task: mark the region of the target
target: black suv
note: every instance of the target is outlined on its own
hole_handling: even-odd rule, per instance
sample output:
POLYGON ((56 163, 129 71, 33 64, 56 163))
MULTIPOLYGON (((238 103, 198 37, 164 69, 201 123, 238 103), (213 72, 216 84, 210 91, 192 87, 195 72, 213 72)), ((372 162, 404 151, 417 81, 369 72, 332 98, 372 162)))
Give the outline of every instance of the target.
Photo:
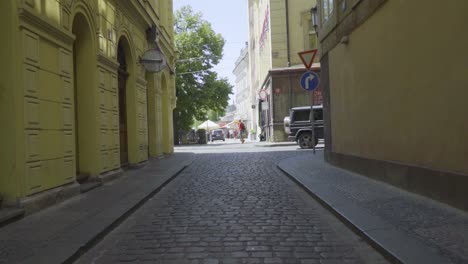
POLYGON ((324 136, 323 105, 317 105, 313 106, 314 120, 314 127, 315 139, 312 138, 312 133, 310 117, 310 106, 296 107, 290 109, 290 115, 284 118, 284 125, 286 134, 288 134, 288 140, 292 141, 296 141, 302 149, 311 148, 318 144, 318 139, 322 139, 324 136))

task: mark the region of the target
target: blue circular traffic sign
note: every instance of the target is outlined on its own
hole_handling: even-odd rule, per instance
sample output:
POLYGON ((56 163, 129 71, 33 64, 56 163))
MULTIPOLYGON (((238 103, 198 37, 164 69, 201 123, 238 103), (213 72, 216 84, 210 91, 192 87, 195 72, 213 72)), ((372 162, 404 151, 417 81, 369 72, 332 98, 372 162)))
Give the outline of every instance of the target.
POLYGON ((317 73, 316 73, 312 71, 308 71, 302 75, 300 80, 301 86, 303 89, 309 92, 311 92, 318 87, 320 83, 320 79, 317 73))

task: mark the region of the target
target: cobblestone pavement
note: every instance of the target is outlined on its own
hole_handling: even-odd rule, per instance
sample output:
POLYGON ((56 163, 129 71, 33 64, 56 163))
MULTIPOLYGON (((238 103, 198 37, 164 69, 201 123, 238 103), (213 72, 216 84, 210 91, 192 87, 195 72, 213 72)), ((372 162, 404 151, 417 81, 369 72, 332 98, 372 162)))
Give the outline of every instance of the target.
MULTIPOLYGON (((314 156, 309 152, 296 158, 284 160, 279 165, 285 163, 288 173, 294 174, 298 180, 306 184, 320 185, 320 190, 329 193, 333 193, 332 197, 345 199, 350 205, 357 206, 361 210, 355 214, 362 216, 368 214, 383 220, 387 228, 395 227, 409 238, 414 238, 438 254, 442 255, 447 259, 445 263, 454 263, 459 264, 468 263, 468 213, 422 196, 403 190, 373 179, 336 167, 324 162, 323 153, 314 156)), ((407 243, 405 247, 410 248, 407 243)), ((379 244, 383 245, 382 240, 379 244)))
POLYGON ((243 145, 239 150, 207 147, 197 155, 195 162, 173 181, 91 250, 79 259, 77 263, 198 263, 214 264, 232 263, 387 263, 383 258, 277 169, 276 164, 279 160, 302 153, 297 151, 283 151, 297 149, 294 147, 268 150, 243 145))

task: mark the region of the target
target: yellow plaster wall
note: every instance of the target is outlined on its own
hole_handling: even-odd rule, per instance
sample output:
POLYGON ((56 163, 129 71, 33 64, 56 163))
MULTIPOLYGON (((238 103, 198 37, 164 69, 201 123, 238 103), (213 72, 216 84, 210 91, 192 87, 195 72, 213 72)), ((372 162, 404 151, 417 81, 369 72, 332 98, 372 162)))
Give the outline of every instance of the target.
POLYGON ((270 5, 269 0, 261 0, 257 1, 251 1, 254 3, 251 3, 253 9, 252 13, 253 17, 253 30, 249 34, 253 35, 250 39, 256 43, 251 43, 251 53, 250 57, 252 70, 252 83, 256 89, 260 89, 260 87, 263 83, 265 77, 272 66, 271 55, 271 42, 272 40, 270 27, 273 22, 271 20, 271 15, 269 15, 270 19, 268 30, 265 34, 264 43, 262 47, 260 44, 260 38, 262 33, 264 20, 265 20, 265 13, 268 8, 272 8, 270 5))
MULTIPOLYGON (((287 42, 286 19, 286 6, 284 0, 271 0, 270 3, 271 4, 270 11, 270 23, 271 31, 267 33, 271 34, 271 39, 268 39, 269 43, 271 40, 271 57, 272 63, 271 67, 288 67, 287 48, 287 42)), ((289 0, 289 6, 294 5, 293 1, 289 0)), ((263 75, 263 79, 264 77, 267 75, 263 75)))
MULTIPOLYGON (((290 5, 289 6, 289 23, 290 37, 289 42, 291 55, 291 65, 303 64, 299 57, 298 53, 309 49, 310 48, 305 46, 305 38, 309 36, 304 34, 306 33, 309 27, 307 23, 304 18, 310 18, 310 9, 316 5, 316 1, 304 0, 289 0, 290 5)), ((319 61, 318 55, 314 61, 319 61)))
POLYGON ((271 0, 271 31, 272 67, 288 67, 288 41, 289 41, 290 62, 293 65, 302 64, 298 53, 310 48, 305 47, 305 28, 308 29, 309 25, 304 23, 304 17, 310 17, 310 9, 316 5, 316 1, 304 0, 288 0, 289 24, 289 39, 287 39, 286 16, 286 6, 284 0, 271 0))
POLYGON ((41 31, 36 31, 26 25, 20 31, 22 47, 24 47, 23 56, 22 84, 24 88, 22 96, 24 109, 23 119, 25 151, 24 159, 17 161, 25 165, 24 172, 25 182, 22 192, 28 195, 70 182, 74 181, 74 161, 73 112, 71 76, 72 72, 72 54, 69 45, 48 41, 52 38, 41 31))
POLYGON ((99 80, 98 84, 99 96, 99 113, 98 117, 99 131, 99 154, 100 158, 99 161, 100 166, 98 169, 98 173, 103 173, 113 169, 116 169, 120 167, 120 146, 119 127, 118 82, 115 70, 107 67, 101 63, 98 68, 98 72, 99 80))
MULTIPOLYGON (((16 117, 19 140, 15 150, 21 154, 16 157, 17 169, 15 175, 19 180, 19 190, 17 197, 26 196, 75 181, 76 160, 75 155, 75 132, 74 123, 75 115, 73 65, 73 52, 70 15, 70 9, 63 5, 58 1, 48 1, 36 0, 21 2, 20 26, 18 32, 19 38, 15 39, 15 45, 21 47, 15 55, 21 65, 16 89, 19 100, 17 105, 18 113, 16 117)), ((97 157, 91 148, 85 157, 90 158, 89 165, 97 157)), ((93 110, 86 114, 91 121, 91 126, 95 123, 93 110)), ((89 64, 80 66, 93 69, 95 63, 88 59, 89 64)), ((89 85, 94 84, 94 77, 88 75, 86 79, 89 85)), ((92 173, 96 170, 92 166, 87 168, 86 172, 92 173)), ((93 94, 85 94, 88 99, 92 102, 93 94)), ((86 110, 94 109, 92 104, 88 104, 86 110)), ((17 13, 12 10, 12 14, 16 17, 17 13)), ((91 138, 91 145, 96 145, 91 138)))
POLYGON ((0 65, 0 122, 2 125, 0 131, 0 144, 1 148, 0 155, 0 194, 6 202, 13 203, 15 199, 19 194, 18 186, 20 182, 17 176, 17 170, 16 161, 17 151, 16 120, 15 116, 17 113, 16 106, 17 108, 15 89, 15 76, 17 76, 17 69, 19 64, 14 55, 18 51, 15 42, 18 37, 17 32, 13 29, 16 28, 17 22, 13 15, 16 7, 15 1, 0 1, 0 31, 4 37, 0 44, 0 57, 3 61, 0 65))
POLYGON ((169 124, 170 124, 168 128, 170 132, 169 134, 170 136, 169 141, 170 149, 170 153, 174 153, 174 135, 173 116, 173 112, 177 105, 176 89, 175 84, 175 75, 171 74, 169 76, 169 81, 168 86, 170 90, 170 96, 169 101, 170 107, 167 115, 169 118, 169 124))
MULTIPOLYGON (((118 35, 116 29, 119 22, 117 17, 122 14, 117 14, 117 7, 113 1, 105 0, 98 0, 99 18, 99 30, 98 34, 99 48, 99 52, 107 57, 111 59, 116 60, 117 53, 118 35)), ((122 19, 124 24, 126 25, 127 20, 122 19)))
MULTIPOLYGON (((144 72, 141 66, 137 65, 137 56, 142 54, 145 47, 145 28, 136 26, 134 18, 127 16, 125 8, 118 2, 106 0, 98 0, 99 20, 100 29, 98 34, 99 54, 108 60, 116 63, 118 42, 124 38, 126 42, 126 52, 128 68, 130 75, 126 83, 127 132, 128 142, 128 157, 129 163, 134 164, 146 160, 148 155, 147 146, 146 105, 146 83, 142 78, 144 72)), ((101 63, 99 83, 101 102, 99 107, 100 117, 99 121, 100 127, 100 173, 120 167, 119 122, 118 113, 117 68, 107 68, 101 63)))
POLYGON ((167 154, 173 152, 173 134, 172 115, 171 96, 172 91, 171 88, 168 75, 165 70, 161 75, 162 100, 162 106, 161 104, 162 112, 162 133, 163 137, 162 139, 163 149, 163 153, 167 154))
MULTIPOLYGON (((149 151, 147 112, 147 83, 144 68, 137 63, 137 59, 148 48, 145 36, 146 27, 140 27, 136 24, 135 19, 127 16, 122 6, 113 1, 108 1, 100 0, 99 6, 102 32, 107 32, 107 35, 100 34, 99 41, 100 53, 112 60, 116 60, 118 42, 122 36, 126 38, 130 47, 126 54, 131 62, 129 71, 131 76, 128 78, 126 86, 127 92, 127 113, 129 162, 135 164, 147 160, 149 151), (115 29, 121 27, 116 31, 115 29)), ((112 149, 103 145, 101 153, 101 158, 104 164, 102 168, 103 172, 111 168, 115 168, 115 160, 117 157, 116 149, 112 149)), ((114 112, 117 116, 115 126, 118 126, 118 112, 114 112)))
POLYGON ((156 108, 156 99, 155 74, 147 73, 145 77, 147 84, 147 113, 148 123, 147 121, 148 129, 148 151, 150 156, 156 156, 157 149, 156 136, 157 119, 156 108))
POLYGON ((97 175, 99 172, 100 163, 95 161, 98 159, 98 151, 97 147, 99 138, 99 131, 98 120, 100 111, 97 106, 100 92, 97 88, 98 78, 101 77, 98 71, 96 59, 96 41, 91 19, 84 9, 73 13, 70 27, 75 35, 75 39, 71 53, 74 58, 72 62, 73 73, 71 85, 67 86, 67 95, 65 99, 73 114, 70 121, 72 125, 71 137, 68 142, 73 146, 73 153, 75 165, 74 174, 77 173, 83 175, 97 175))
MULTIPOLYGON (((277 67, 288 67, 288 44, 286 22, 286 6, 284 0, 260 0, 258 1, 252 1, 250 5, 253 23, 253 27, 250 33, 250 39, 255 42, 250 48, 250 56, 252 76, 252 84, 258 86, 262 85, 270 69, 277 67), (261 48, 259 41, 262 34, 264 19, 265 21, 265 12, 269 7, 269 22, 268 29, 265 34, 264 44, 261 48)), ((306 50, 305 41, 304 28, 310 26, 304 23, 304 17, 310 17, 310 10, 316 3, 316 1, 302 0, 288 0, 289 14, 289 53, 291 65, 303 64, 297 53, 306 50)), ((256 90, 261 87, 255 87, 256 90)))
MULTIPOLYGON (((147 83, 143 67, 138 63, 138 59, 148 47, 145 37, 145 31, 148 26, 144 20, 131 15, 121 3, 113 0, 74 1, 48 0, 29 0, 25 1, 0 1, 0 29, 8 38, 0 43, 0 54, 4 62, 0 66, 2 76, 0 84, 0 120, 3 125, 0 131, 0 141, 2 148, 0 155, 0 194, 10 201, 76 181, 77 150, 83 154, 80 158, 80 172, 95 176, 120 167, 119 123, 118 116, 117 47, 118 41, 124 34, 128 41, 129 70, 131 75, 127 84, 127 112, 129 155, 129 163, 138 163, 148 159, 149 138, 148 129, 147 97, 148 86, 160 85, 159 79, 153 83, 147 83), (82 48, 86 57, 74 61, 74 48, 73 21, 77 14, 85 18, 85 23, 79 26, 87 27, 92 39, 82 48), (77 135, 88 140, 76 147, 75 140, 77 135), (76 79, 75 69, 85 74, 76 79), (77 87, 87 87, 76 92, 77 87), (78 117, 78 128, 74 121, 78 117)), ((166 153, 172 152, 171 125, 163 127, 163 122, 172 123, 171 97, 169 93, 174 93, 174 79, 167 78, 167 97, 162 97, 162 88, 148 87, 158 92, 150 93, 153 110, 151 122, 155 132, 153 140, 154 155, 162 155, 164 141, 166 153), (167 110, 163 111, 164 99, 167 110)), ((173 46, 165 46, 172 54, 167 55, 173 56, 173 46)), ((172 3, 167 2, 165 7, 172 7, 172 3)), ((172 45, 170 40, 164 40, 166 44, 172 45)))
POLYGON ((163 102, 162 96, 163 94, 163 89, 161 81, 161 75, 163 74, 159 73, 161 74, 155 74, 155 106, 154 104, 155 110, 155 119, 156 117, 155 130, 156 135, 155 138, 155 148, 154 155, 151 156, 159 156, 163 155, 163 119, 163 106, 162 108, 163 102))
POLYGON ((362 25, 350 35, 350 40, 348 46, 340 44, 329 53, 333 151, 375 159, 394 161, 434 169, 468 174, 468 116, 467 112, 468 84, 468 37, 467 33, 468 17, 468 2, 462 0, 441 2, 432 0, 422 2, 418 1, 388 1, 362 25))
POLYGON ((136 101, 137 105, 137 130, 138 162, 147 161, 149 152, 148 147, 148 135, 147 112, 147 96, 146 81, 143 79, 141 79, 136 91, 137 95, 136 101))
POLYGON ((148 144, 149 152, 150 156, 155 157, 163 155, 162 136, 162 104, 161 97, 162 93, 159 74, 155 74, 147 73, 146 77, 148 90, 148 115, 148 144))
POLYGON ((61 5, 59 0, 26 0, 28 1, 24 1, 26 5, 31 7, 39 14, 45 17, 46 17, 53 23, 59 24, 60 23, 61 9, 61 5))
POLYGON ((163 95, 160 94, 156 95, 156 117, 157 121, 156 132, 156 151, 154 156, 158 156, 163 155, 163 122, 162 101, 162 96, 163 95))

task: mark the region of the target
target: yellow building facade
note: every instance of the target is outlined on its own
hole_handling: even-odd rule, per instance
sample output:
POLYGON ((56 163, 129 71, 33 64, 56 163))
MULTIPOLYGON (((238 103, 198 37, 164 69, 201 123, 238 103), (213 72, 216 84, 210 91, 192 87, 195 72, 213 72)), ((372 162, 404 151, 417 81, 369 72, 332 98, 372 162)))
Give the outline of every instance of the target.
POLYGON ((55 192, 66 189, 76 191, 77 183, 89 179, 97 179, 120 172, 122 167, 138 165, 152 157, 173 152, 172 112, 175 107, 175 80, 173 71, 175 58, 172 13, 172 1, 119 0, 16 0, 0 2, 0 28, 5 41, 0 42, 1 59, 0 104, 0 121, 2 125, 0 132, 0 194, 8 205, 18 205, 50 191, 55 192), (139 59, 148 49, 159 48, 166 57, 167 67, 159 73, 146 72, 139 59), (150 32, 156 32, 157 38, 152 38, 150 32))
MULTIPOLYGON (((266 90, 267 94, 266 100, 257 100, 251 104, 257 109, 258 115, 257 133, 264 129, 268 141, 285 141, 288 137, 284 132, 283 118, 289 114, 289 108, 297 106, 310 105, 310 95, 301 92, 298 71, 306 71, 298 54, 300 52, 317 48, 317 36, 311 22, 311 8, 317 5, 315 0, 248 0, 249 16, 249 60, 250 76, 253 98, 257 97, 261 89, 266 90), (282 80, 272 77, 272 71, 282 71, 286 77, 291 79, 285 84, 282 80)), ((320 61, 317 55, 315 62, 320 61)))
POLYGON ((468 112, 467 108, 468 88, 468 37, 465 33, 468 22, 468 2, 460 0, 442 2, 433 0, 421 1, 350 0, 342 1, 320 0, 321 26, 319 32, 322 55, 322 73, 326 73, 322 80, 326 85, 326 102, 327 135, 326 158, 333 163, 464 209, 468 209, 468 196, 466 190, 468 183, 468 112))

